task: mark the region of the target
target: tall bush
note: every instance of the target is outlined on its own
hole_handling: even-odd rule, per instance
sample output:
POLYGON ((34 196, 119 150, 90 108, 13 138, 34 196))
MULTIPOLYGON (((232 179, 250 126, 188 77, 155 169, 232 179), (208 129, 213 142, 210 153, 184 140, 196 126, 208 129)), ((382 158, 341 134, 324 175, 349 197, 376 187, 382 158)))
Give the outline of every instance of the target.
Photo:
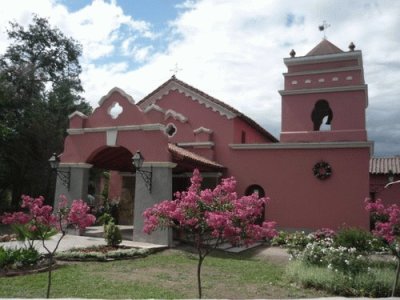
POLYGON ((220 244, 225 241, 237 246, 243 244, 248 245, 265 238, 271 238, 276 235, 275 222, 263 222, 261 226, 256 224, 257 219, 262 215, 263 207, 268 199, 260 198, 255 194, 239 198, 235 192, 236 182, 233 177, 224 179, 213 189, 201 189, 202 178, 199 171, 195 169, 191 178, 191 184, 186 191, 175 193, 175 200, 166 200, 146 210, 143 214, 145 220, 144 232, 150 233, 159 228, 175 228, 183 232, 193 240, 198 253, 197 279, 198 287, 198 297, 202 298, 201 275, 201 266, 206 256, 220 244))
POLYGON ((49 257, 48 261, 49 265, 48 272, 48 283, 46 297, 49 298, 50 294, 52 274, 52 268, 54 260, 54 255, 58 248, 61 241, 66 233, 66 228, 72 226, 79 229, 83 229, 93 224, 95 220, 94 216, 88 213, 90 209, 86 203, 81 200, 74 200, 69 208, 66 196, 60 196, 61 200, 58 208, 55 212, 50 205, 44 205, 44 197, 35 198, 24 195, 22 198, 21 208, 28 211, 24 212, 7 213, 0 218, 0 221, 5 224, 10 224, 19 229, 19 233, 23 236, 23 232, 27 232, 25 239, 29 240, 29 244, 32 249, 34 239, 40 240, 49 257), (56 243, 55 249, 51 250, 46 243, 46 240, 58 232, 61 233, 56 243))
MULTIPOLYGON (((373 230, 373 234, 384 239, 388 244, 392 254, 393 254, 397 261, 397 267, 393 286, 392 291, 392 297, 394 297, 400 273, 400 208, 397 204, 393 204, 387 207, 384 205, 381 199, 377 199, 375 202, 370 199, 366 199, 366 210, 370 212, 372 216, 376 221, 375 225, 375 229, 373 230)), ((395 182, 390 184, 396 184, 400 183, 400 181, 395 182)))

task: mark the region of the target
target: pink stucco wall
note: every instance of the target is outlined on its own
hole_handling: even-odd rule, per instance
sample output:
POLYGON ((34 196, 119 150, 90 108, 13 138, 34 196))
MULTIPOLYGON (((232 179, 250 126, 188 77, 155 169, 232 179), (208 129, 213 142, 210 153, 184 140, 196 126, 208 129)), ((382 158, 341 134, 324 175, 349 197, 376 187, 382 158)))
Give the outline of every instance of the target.
MULTIPOLYGON (((102 104, 87 118, 76 115, 71 118, 70 125, 74 130, 66 139, 62 162, 95 162, 96 155, 106 148, 107 130, 119 130, 115 146, 127 148, 132 154, 139 149, 149 162, 167 162, 174 161, 168 149, 168 143, 173 143, 225 166, 224 176, 235 176, 238 183, 238 193, 243 194, 250 185, 258 184, 271 199, 266 210, 266 219, 277 221, 281 229, 305 229, 312 230, 323 227, 338 228, 344 225, 369 229, 369 217, 364 208, 364 200, 369 194, 369 162, 370 150, 367 143, 360 145, 353 142, 367 142, 365 111, 367 106, 367 95, 362 68, 347 68, 359 66, 361 59, 354 58, 337 61, 313 63, 312 58, 306 58, 307 64, 288 65, 289 74, 285 74, 285 90, 282 94, 282 127, 280 148, 274 147, 276 142, 249 120, 229 108, 218 109, 218 102, 202 102, 207 95, 178 81, 173 78, 163 86, 155 98, 148 97, 136 106, 122 91, 115 91, 102 100, 102 104), (333 112, 332 130, 327 132, 313 131, 311 114, 315 104, 319 99, 327 100, 333 112), (329 162, 333 170, 331 177, 321 181, 315 177, 312 170, 315 164, 321 161, 329 162), (122 114, 113 120, 108 112, 112 104, 118 102, 123 108, 122 114), (168 136, 162 128, 172 123, 177 129, 174 135, 168 136), (322 69, 329 70, 323 73, 325 82, 317 82, 321 75, 314 72, 322 69), (208 128, 212 133, 194 133, 200 127, 208 128), (233 145, 254 144, 237 150, 233 145), (294 148, 288 146, 298 142, 305 143, 294 148), (305 85, 305 78, 311 79, 311 85, 305 85), (152 129, 146 129, 140 125, 152 125, 152 129), (174 88, 161 90, 171 83, 174 88), (347 70, 331 71, 344 66, 347 70), (293 87, 292 80, 298 80, 297 86, 293 87), (223 114, 224 109, 230 111, 229 116, 223 114), (335 89, 322 90, 326 87, 335 87, 335 89), (349 141, 344 148, 341 142, 349 141), (339 77, 337 81, 332 81, 332 77, 339 77), (351 75, 351 81, 344 78, 351 75), (154 109, 146 110, 152 104, 154 109), (329 146, 322 142, 330 142, 329 146), (356 85, 349 89, 349 85, 356 85)), ((120 178, 115 177, 110 192, 117 194, 120 178)))
POLYGON ((313 123, 311 119, 311 113, 316 102, 320 99, 327 100, 333 112, 333 118, 331 126, 331 131, 337 131, 342 137, 339 138, 332 136, 332 141, 349 140, 366 140, 365 121, 366 96, 363 91, 352 91, 348 92, 320 93, 302 95, 287 95, 282 97, 282 131, 281 142, 297 141, 296 134, 302 134, 313 131, 313 123), (298 100, 301 96, 301 101, 298 100), (354 133, 358 136, 353 136, 354 133))
MULTIPOLYGON (((375 199, 382 199, 386 206, 394 204, 400 205, 400 184, 391 185, 391 186, 385 189, 385 187, 388 183, 388 175, 380 174, 372 174, 370 177, 371 192, 375 192, 375 199)), ((394 177, 394 181, 400 180, 400 176, 398 175, 394 177)))
POLYGON ((276 220, 280 228, 295 228, 314 229, 324 227, 337 228, 345 224, 367 229, 369 222, 368 216, 364 209, 364 200, 368 195, 368 169, 369 149, 326 149, 266 150, 231 150, 229 160, 244 162, 242 163, 230 164, 229 174, 235 176, 238 181, 238 192, 243 194, 247 187, 253 184, 258 184, 263 188, 267 196, 271 197, 271 202, 267 205, 266 214, 267 219, 276 220), (320 160, 329 162, 333 170, 332 176, 325 180, 320 180, 314 177, 312 170, 313 166, 320 160))

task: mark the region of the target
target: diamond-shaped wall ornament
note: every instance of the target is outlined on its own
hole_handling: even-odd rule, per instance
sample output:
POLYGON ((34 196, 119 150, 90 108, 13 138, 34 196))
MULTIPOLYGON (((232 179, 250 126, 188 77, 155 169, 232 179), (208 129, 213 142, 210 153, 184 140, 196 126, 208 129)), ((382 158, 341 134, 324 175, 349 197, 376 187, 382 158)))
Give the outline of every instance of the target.
POLYGON ((108 110, 108 114, 110 115, 112 119, 117 119, 119 115, 123 112, 123 108, 122 107, 118 102, 114 102, 109 108, 108 110))

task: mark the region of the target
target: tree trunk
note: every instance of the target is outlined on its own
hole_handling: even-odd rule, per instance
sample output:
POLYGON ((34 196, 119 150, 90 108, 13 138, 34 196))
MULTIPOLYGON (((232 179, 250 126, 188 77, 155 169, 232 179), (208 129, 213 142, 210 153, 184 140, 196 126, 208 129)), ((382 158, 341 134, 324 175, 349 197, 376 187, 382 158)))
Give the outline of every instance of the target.
POLYGON ((51 287, 52 273, 53 259, 53 255, 51 254, 50 253, 49 259, 49 263, 48 278, 48 282, 47 293, 46 297, 47 299, 50 298, 50 291, 51 287))
POLYGON ((395 293, 398 282, 400 271, 400 257, 397 256, 397 267, 396 272, 395 281, 393 285, 392 293, 391 297, 395 297, 395 293))
POLYGON ((197 269, 197 273, 198 291, 198 296, 200 300, 202 298, 202 294, 201 277, 201 267, 205 257, 204 255, 203 257, 199 249, 199 257, 197 269))

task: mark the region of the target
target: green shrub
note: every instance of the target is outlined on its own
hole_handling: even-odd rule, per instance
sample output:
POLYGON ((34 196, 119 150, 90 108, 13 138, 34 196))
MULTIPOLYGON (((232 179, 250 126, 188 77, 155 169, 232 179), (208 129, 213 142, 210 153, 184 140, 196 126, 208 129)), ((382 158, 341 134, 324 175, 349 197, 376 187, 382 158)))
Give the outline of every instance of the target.
MULTIPOLYGON (((370 268, 365 272, 358 273, 353 276, 343 276, 341 272, 336 272, 325 267, 304 264, 302 261, 297 260, 297 261, 290 262, 286 269, 286 274, 290 280, 299 283, 306 288, 314 288, 323 290, 339 296, 352 297, 388 297, 391 293, 393 278, 393 271, 392 267, 376 268, 374 267, 370 268)), ((400 288, 399 287, 396 293, 400 292, 400 288)))
POLYGON ((361 229, 355 228, 344 228, 339 230, 334 238, 334 243, 337 247, 341 246, 349 248, 355 248, 358 252, 363 253, 380 252, 385 249, 385 244, 380 240, 375 237, 369 232, 361 229))
POLYGON ((5 268, 11 266, 17 266, 15 267, 30 265, 34 264, 40 259, 40 255, 36 249, 32 248, 23 248, 15 249, 0 247, 0 268, 5 268))
POLYGON ((106 225, 104 225, 104 235, 107 245, 111 246, 115 246, 119 245, 122 241, 122 236, 120 230, 117 225, 116 225, 112 222, 111 222, 106 225))
POLYGON ((288 237, 289 233, 288 233, 284 231, 279 231, 277 235, 271 240, 271 245, 274 246, 284 246, 286 245, 286 241, 288 237))
POLYGON ((100 225, 106 225, 112 222, 115 223, 114 220, 114 218, 108 213, 106 212, 104 213, 100 216, 97 218, 97 223, 100 225))
POLYGON ((305 248, 309 243, 313 241, 313 236, 309 234, 305 234, 305 232, 295 232, 287 235, 286 242, 286 247, 288 248, 288 252, 294 257, 298 256, 305 248))

